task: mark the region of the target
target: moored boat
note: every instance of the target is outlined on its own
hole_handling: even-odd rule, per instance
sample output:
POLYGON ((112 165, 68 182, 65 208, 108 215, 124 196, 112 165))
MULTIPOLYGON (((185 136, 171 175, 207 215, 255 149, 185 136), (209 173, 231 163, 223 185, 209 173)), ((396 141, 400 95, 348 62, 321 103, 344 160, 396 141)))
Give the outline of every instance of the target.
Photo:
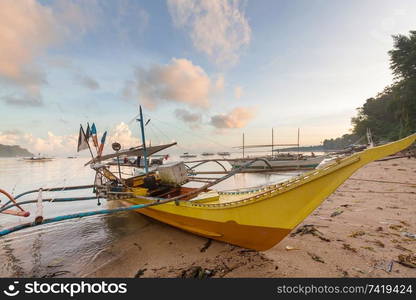
POLYGON ((181 156, 180 154, 180 158, 194 158, 198 156, 195 154, 191 154, 187 152, 183 153, 181 156))
MULTIPOLYGON (((276 156, 274 157, 267 156, 261 157, 262 159, 252 164, 249 168, 254 169, 271 169, 275 170, 284 169, 313 169, 316 167, 324 160, 325 156, 306 157, 302 156, 298 158, 294 157, 293 158, 287 157, 280 157, 276 156)), ((245 164, 254 158, 240 158, 242 159, 229 160, 229 162, 233 168, 237 168, 245 164)))
POLYGON ((259 190, 237 190, 230 192, 215 191, 206 188, 202 190, 183 187, 180 180, 175 184, 168 184, 154 174, 154 188, 148 188, 144 182, 145 176, 140 178, 128 179, 132 186, 128 187, 134 197, 127 196, 120 201, 127 206, 150 203, 158 200, 171 199, 176 201, 145 207, 136 211, 140 213, 181 229, 206 237, 248 248, 259 250, 266 250, 272 247, 285 237, 334 191, 340 185, 359 168, 370 162, 405 149, 415 141, 416 133, 401 140, 384 145, 367 149, 342 158, 336 159, 329 165, 321 169, 309 171, 282 183, 269 185, 259 190), (163 193, 159 188, 165 187, 163 193), (140 183, 135 186, 133 182, 140 183))
POLYGON ((51 161, 54 159, 50 157, 38 156, 34 156, 32 157, 23 158, 24 161, 31 162, 44 162, 51 161))
POLYGON ((228 152, 218 152, 217 154, 221 156, 228 156, 231 154, 228 152))

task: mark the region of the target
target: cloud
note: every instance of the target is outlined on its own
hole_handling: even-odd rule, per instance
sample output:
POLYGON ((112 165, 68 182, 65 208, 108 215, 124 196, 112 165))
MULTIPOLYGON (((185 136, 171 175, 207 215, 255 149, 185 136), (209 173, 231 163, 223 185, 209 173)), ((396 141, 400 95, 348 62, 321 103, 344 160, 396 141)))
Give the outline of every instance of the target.
POLYGON ((88 30, 92 25, 93 18, 89 16, 87 17, 76 2, 68 1, 60 1, 54 2, 54 7, 45 6, 34 0, 2 0, 0 3, 0 81, 17 88, 22 88, 26 94, 39 98, 41 97, 40 86, 46 83, 46 76, 37 63, 37 59, 44 55, 50 47, 58 45, 62 41, 76 36, 80 36, 88 30))
POLYGON ((9 129, 11 130, 6 130, 2 132, 2 134, 7 135, 18 135, 22 134, 22 131, 21 131, 17 129, 9 129))
POLYGON ((202 119, 202 117, 201 115, 197 113, 193 113, 188 111, 184 109, 176 109, 175 112, 176 117, 186 123, 190 123, 192 127, 198 127, 198 126, 202 119))
POLYGON ((148 25, 150 17, 149 13, 140 6, 141 5, 138 1, 120 0, 116 2, 115 15, 112 19, 107 22, 112 22, 112 27, 118 38, 121 43, 128 44, 135 40, 144 32, 148 25))
MULTIPOLYGON (((72 154, 76 152, 78 140, 78 132, 67 135, 57 135, 50 131, 47 133, 47 137, 43 138, 37 137, 30 133, 25 133, 18 130, 5 130, 0 132, 0 144, 11 145, 18 145, 29 150, 31 152, 35 154, 39 153, 51 155, 63 155, 72 154)), ((139 145, 140 143, 139 139, 133 135, 128 125, 122 122, 113 127, 109 132, 105 147, 103 152, 111 152, 111 144, 116 141, 120 143, 124 149, 139 145)), ((103 132, 98 132, 99 138, 101 138, 103 132)))
POLYGON ((76 83, 77 83, 84 87, 92 90, 96 90, 100 88, 100 85, 97 80, 86 74, 82 67, 73 62, 71 58, 63 56, 55 56, 46 59, 48 66, 55 68, 63 69, 74 74, 73 77, 76 83))
POLYGON ((112 129, 109 133, 108 145, 110 145, 115 142, 116 142, 120 143, 123 149, 125 149, 137 146, 141 144, 141 143, 137 137, 133 136, 133 135, 128 125, 123 122, 121 122, 112 129))
POLYGON ((75 78, 75 79, 78 83, 84 87, 92 90, 96 90, 100 88, 100 86, 98 82, 94 79, 91 77, 87 75, 82 75, 78 74, 75 78))
POLYGON ((39 55, 50 45, 57 41, 56 21, 51 8, 45 7, 33 0, 24 0, 20 1, 4 0, 0 2, 0 51, 1 55, 0 66, 0 76, 21 83, 37 83, 43 81, 37 70, 27 69, 27 65, 32 63, 35 56, 39 55))
POLYGON ((79 38, 97 26, 100 16, 102 10, 96 0, 90 0, 86 1, 82 0, 74 0, 70 1, 64 0, 58 0, 52 3, 53 7, 52 6, 57 25, 59 28, 59 34, 63 34, 65 39, 72 38, 79 38))
POLYGON ((71 135, 57 136, 51 132, 48 132, 46 138, 42 138, 36 137, 29 133, 15 132, 11 132, 5 131, 0 133, 0 144, 13 145, 18 145, 29 150, 30 152, 35 153, 49 154, 66 153, 74 153, 76 150, 78 136, 75 134, 71 135))
POLYGON ((18 144, 19 137, 21 133, 21 132, 13 130, 8 130, 4 131, 0 131, 0 144, 10 145, 14 145, 18 144))
POLYGON ((4 102, 5 104, 13 106, 28 107, 40 107, 44 105, 44 104, 41 97, 37 96, 27 95, 24 97, 19 97, 13 96, 9 95, 11 96, 4 96, 0 98, 0 100, 4 102))
POLYGON ((240 128, 245 127, 250 120, 254 118, 256 112, 251 108, 241 107, 237 107, 227 114, 221 114, 211 117, 211 125, 219 129, 230 128, 240 128))
POLYGON ((222 91, 224 89, 225 81, 224 76, 221 74, 220 76, 219 74, 215 82, 215 87, 217 91, 222 91))
POLYGON ((195 48, 212 58, 219 64, 233 65, 238 61, 240 52, 242 48, 250 43, 251 35, 251 29, 245 16, 243 8, 239 0, 216 0, 218 1, 206 0, 197 1, 189 0, 168 0, 168 9, 175 25, 180 28, 184 28, 190 31, 190 37, 195 48))
POLYGON ((124 89, 122 93, 126 97, 133 97, 137 96, 140 102, 146 107, 153 110, 159 102, 166 101, 183 103, 193 107, 201 107, 205 108, 210 106, 210 97, 222 88, 224 79, 219 79, 214 83, 200 66, 195 65, 190 61, 186 59, 179 59, 173 58, 170 64, 166 65, 155 65, 146 70, 141 68, 136 69, 134 80, 127 81, 124 89))
POLYGON ((240 99, 242 97, 243 93, 243 88, 241 86, 237 86, 236 88, 235 86, 234 93, 236 99, 240 99))

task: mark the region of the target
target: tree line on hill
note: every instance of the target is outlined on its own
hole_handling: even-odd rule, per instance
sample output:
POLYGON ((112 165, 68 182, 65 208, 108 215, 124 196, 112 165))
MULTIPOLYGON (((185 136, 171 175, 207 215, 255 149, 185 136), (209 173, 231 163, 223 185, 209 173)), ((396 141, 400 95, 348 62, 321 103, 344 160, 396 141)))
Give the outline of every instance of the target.
POLYGON ((336 149, 343 148, 356 142, 361 138, 366 136, 367 128, 370 128, 374 141, 380 143, 399 139, 416 132, 416 31, 410 31, 408 36, 399 34, 393 36, 393 49, 388 52, 390 59, 390 67, 394 76, 394 82, 375 97, 367 99, 363 106, 358 108, 357 116, 352 118, 352 133, 343 135, 342 137, 334 139, 328 139, 323 142, 324 149, 336 149))

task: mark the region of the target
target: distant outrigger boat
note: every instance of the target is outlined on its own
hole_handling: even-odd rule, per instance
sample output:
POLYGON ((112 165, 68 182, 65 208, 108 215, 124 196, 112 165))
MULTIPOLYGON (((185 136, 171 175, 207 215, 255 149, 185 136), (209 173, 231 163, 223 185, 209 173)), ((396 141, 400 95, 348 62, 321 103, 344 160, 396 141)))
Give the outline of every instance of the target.
MULTIPOLYGON (((312 156, 308 157, 295 155, 297 156, 271 156, 261 157, 264 161, 260 160, 250 165, 249 169, 270 169, 274 170, 287 169, 289 170, 294 169, 314 169, 324 160, 326 156, 312 156)), ((238 168, 246 164, 255 158, 243 158, 241 159, 230 160, 228 161, 233 168, 238 168)))
POLYGON ((217 154, 221 156, 229 156, 230 154, 230 152, 218 152, 217 154))
MULTIPOLYGON (((177 143, 150 147, 139 147, 122 152, 115 149, 116 153, 94 158, 88 163, 97 172, 94 184, 95 197, 119 201, 124 207, 112 209, 105 209, 62 216, 20 225, 0 231, 0 236, 28 227, 70 219, 101 214, 106 214, 133 210, 165 223, 198 235, 251 249, 266 250, 272 247, 284 238, 346 180, 357 170, 366 164, 403 150, 416 141, 416 133, 397 141, 336 158, 324 167, 304 173, 283 182, 250 189, 237 189, 233 191, 217 191, 210 188, 220 182, 229 178, 260 159, 255 159, 250 161, 220 178, 211 181, 196 189, 183 186, 192 180, 187 173, 183 162, 160 166, 157 170, 150 172, 145 165, 145 174, 126 178, 111 171, 105 160, 119 156, 121 152, 126 155, 146 156, 172 146, 177 143)), ((18 195, 0 208, 0 213, 12 213, 9 209, 16 206, 23 210, 19 214, 27 213, 18 205, 42 201, 38 196, 38 200, 17 202, 17 197, 39 191, 35 190, 18 195)), ((145 145, 143 118, 140 108, 140 121, 143 145, 145 145)), ((75 200, 66 198, 53 198, 54 202, 75 200)), ((67 187, 67 189, 91 188, 91 186, 67 187)), ((58 191, 65 190, 60 187, 48 190, 58 191)))
POLYGON ((43 162, 52 161, 54 158, 39 156, 33 156, 31 157, 23 158, 24 161, 31 162, 43 162))
POLYGON ((209 152, 204 152, 200 155, 205 156, 210 156, 215 155, 215 153, 209 152))
POLYGON ((299 139, 300 129, 298 129, 298 140, 296 144, 274 144, 274 131, 272 127, 272 137, 270 145, 245 145, 244 132, 242 138, 242 146, 235 147, 242 149, 243 157, 228 160, 229 164, 234 168, 238 168, 250 161, 256 158, 259 160, 249 166, 247 169, 268 169, 272 171, 281 170, 295 170, 297 169, 302 170, 315 169, 327 156, 317 156, 313 154, 310 156, 305 156, 299 153, 295 154, 287 153, 273 153, 279 150, 274 150, 274 147, 279 146, 297 146, 299 150, 299 139), (245 156, 244 153, 245 149, 250 148, 264 148, 271 147, 271 151, 272 155, 268 155, 253 157, 245 156))

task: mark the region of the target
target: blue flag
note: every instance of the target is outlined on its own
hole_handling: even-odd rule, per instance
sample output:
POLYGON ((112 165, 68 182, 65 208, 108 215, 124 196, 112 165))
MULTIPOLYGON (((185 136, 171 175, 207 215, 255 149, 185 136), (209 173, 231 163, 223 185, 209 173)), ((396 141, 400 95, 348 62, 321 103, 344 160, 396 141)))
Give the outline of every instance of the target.
POLYGON ((97 132, 96 127, 94 122, 91 127, 91 134, 95 148, 96 147, 97 149, 98 145, 97 132))

